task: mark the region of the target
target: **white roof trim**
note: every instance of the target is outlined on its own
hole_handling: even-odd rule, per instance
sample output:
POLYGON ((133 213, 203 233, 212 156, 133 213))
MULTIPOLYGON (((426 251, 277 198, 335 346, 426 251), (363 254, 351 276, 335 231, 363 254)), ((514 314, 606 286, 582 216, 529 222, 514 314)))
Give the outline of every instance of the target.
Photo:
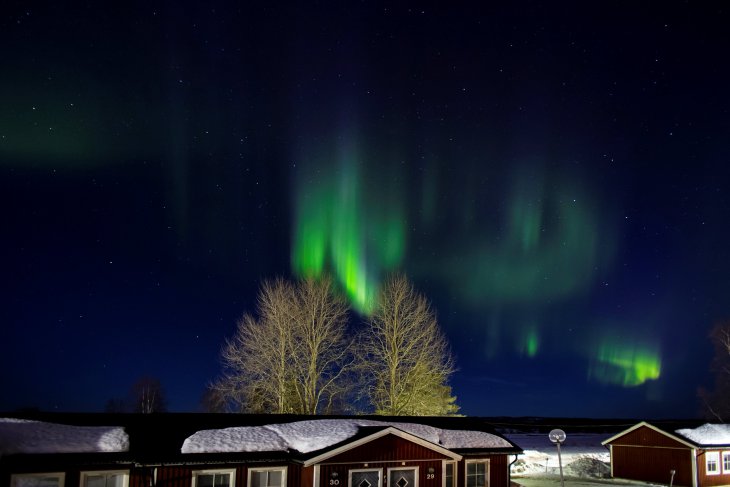
POLYGON ((643 421, 603 441, 601 444, 605 446, 607 444, 619 438, 644 426, 655 431, 676 441, 692 449, 696 448, 696 445, 690 443, 685 439, 658 428, 644 421, 643 421))
POLYGON ((382 430, 324 453, 310 459, 304 462, 305 467, 320 463, 332 457, 360 446, 387 435, 391 434, 438 452, 456 461, 460 461, 462 456, 438 445, 411 434, 391 426, 382 430))

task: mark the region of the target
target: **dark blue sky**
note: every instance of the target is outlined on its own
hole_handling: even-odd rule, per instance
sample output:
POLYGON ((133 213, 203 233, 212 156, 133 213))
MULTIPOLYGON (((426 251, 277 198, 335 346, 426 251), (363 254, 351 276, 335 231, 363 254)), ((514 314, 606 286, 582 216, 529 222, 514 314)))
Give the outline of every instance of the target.
MULTIPOLYGON (((218 351, 242 313, 251 311, 261 279, 294 275, 318 235, 325 266, 349 292, 342 259, 354 261, 357 290, 372 294, 387 272, 405 271, 432 302, 459 363, 451 385, 464 414, 511 415, 677 417, 698 414, 697 387, 711 385, 709 327, 729 316, 730 127, 728 11, 717 5, 665 1, 660 8, 519 2, 508 6, 356 3, 238 4, 231 2, 134 2, 119 6, 11 2, 0 9, 0 42, 4 72, 0 84, 0 193, 4 210, 2 248, 3 289, 0 411, 32 406, 49 410, 100 411, 111 397, 122 397, 140 376, 159 377, 173 411, 195 411, 206 384, 219 374, 218 351)), ((362 317, 353 312, 352 327, 361 326, 362 317)))

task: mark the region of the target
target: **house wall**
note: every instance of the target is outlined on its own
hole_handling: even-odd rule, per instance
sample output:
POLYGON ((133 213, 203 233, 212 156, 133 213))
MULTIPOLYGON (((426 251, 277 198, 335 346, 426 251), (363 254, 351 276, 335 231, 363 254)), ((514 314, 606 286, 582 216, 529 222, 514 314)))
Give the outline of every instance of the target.
POLYGON ((671 470, 675 470, 673 485, 689 487, 693 485, 693 473, 692 469, 693 459, 692 448, 652 428, 646 426, 642 426, 611 441, 611 464, 613 477, 664 484, 670 484, 671 470))
POLYGON ((641 446, 631 446, 613 445, 611 460, 613 477, 663 484, 669 484, 671 476, 670 471, 675 469, 674 485, 690 487, 692 483, 692 450, 686 447, 682 448, 676 448, 641 446))
MULTIPOLYGON (((394 435, 387 435, 330 458, 320 464, 320 481, 318 487, 347 487, 348 473, 351 469, 374 468, 382 469, 383 477, 383 487, 387 486, 387 469, 395 467, 418 467, 418 487, 443 487, 443 461, 452 461, 451 458, 439 452, 394 435), (339 483, 335 486, 330 484, 332 472, 336 472, 339 483), (433 468, 433 478, 428 478, 428 468, 433 468)), ((482 457, 470 457, 469 460, 478 460, 489 459, 489 487, 509 487, 508 455, 486 455, 482 457)), ((465 487, 465 459, 457 464, 457 487, 465 487)), ((301 487, 309 487, 310 483, 301 487)))
MULTIPOLYGON (((311 487, 313 482, 312 469, 304 469, 301 465, 284 462, 280 464, 269 463, 260 465, 220 464, 212 464, 177 466, 165 466, 157 467, 157 480, 156 487, 192 487, 192 471, 207 470, 218 470, 235 469, 235 487, 247 487, 248 473, 249 468, 264 467, 262 468, 287 467, 286 480, 287 487, 311 487)), ((150 487, 149 479, 152 473, 146 476, 139 472, 133 485, 130 477, 130 487, 150 487), (145 479, 148 483, 144 483, 145 479)))
POLYGON ((490 461, 490 487, 505 487, 509 486, 509 470, 508 455, 494 455, 489 457, 490 461))
POLYGON ((466 487, 466 461, 478 461, 489 460, 489 487, 507 487, 510 485, 509 476, 509 466, 508 455, 501 454, 499 455, 486 455, 482 457, 471 457, 463 459, 457 466, 458 475, 457 482, 457 487, 466 487))
POLYGON ((348 474, 350 470, 367 468, 370 469, 380 469, 382 473, 382 477, 383 487, 387 486, 387 477, 389 468, 407 467, 418 467, 418 487, 442 487, 442 461, 429 461, 373 462, 362 463, 342 464, 324 464, 320 465, 320 478, 319 487, 348 487, 348 474), (428 480, 427 475, 429 468, 434 468, 434 478, 428 480), (333 480, 332 473, 337 473, 338 484, 329 483, 333 480))
MULTIPOLYGON (((80 465, 76 463, 69 464, 63 461, 63 454, 52 457, 48 462, 48 455, 44 456, 46 461, 32 462, 22 461, 15 465, 11 466, 3 466, 0 470, 0 487, 9 487, 13 475, 20 474, 49 473, 64 472, 64 487, 79 487, 82 472, 99 471, 125 471, 129 472, 129 487, 149 487, 150 483, 144 483, 144 474, 143 470, 127 464, 107 464, 101 463, 90 465, 80 465)), ((27 458, 22 460, 31 460, 27 458)))
POLYGON ((698 453, 697 462, 697 469, 699 480, 699 486, 704 487, 719 486, 723 485, 725 486, 730 485, 730 471, 724 471, 722 463, 722 451, 730 451, 730 447, 723 450, 702 450, 698 453), (711 475, 707 475, 706 464, 706 456, 707 451, 718 452, 720 461, 719 468, 719 474, 711 475))
POLYGON ((348 487, 348 472, 353 469, 372 468, 382 469, 383 486, 387 486, 387 469, 395 467, 418 467, 418 487, 442 487, 442 461, 451 459, 442 453, 394 435, 387 435, 341 453, 330 458, 320 464, 320 482, 318 487, 348 487), (332 472, 336 472, 339 483, 335 485, 330 484, 332 472), (434 468, 433 478, 427 478, 428 468, 434 468))

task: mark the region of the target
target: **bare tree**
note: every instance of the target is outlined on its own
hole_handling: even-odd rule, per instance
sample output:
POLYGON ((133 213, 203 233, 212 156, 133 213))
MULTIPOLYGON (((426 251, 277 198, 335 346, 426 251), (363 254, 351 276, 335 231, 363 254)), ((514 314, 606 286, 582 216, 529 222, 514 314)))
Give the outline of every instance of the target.
POLYGON ((327 412, 332 412, 335 397, 345 394, 347 388, 344 380, 352 362, 350 355, 353 342, 346 336, 348 308, 344 300, 334 293, 330 279, 326 278, 320 280, 306 279, 299 282, 295 294, 297 317, 293 324, 294 346, 292 362, 297 394, 302 414, 317 414, 322 407, 327 412))
POLYGON ((200 411, 206 413, 223 413, 227 412, 226 405, 226 401, 221 392, 211 384, 206 387, 206 388, 201 397, 200 402, 200 411))
POLYGON ((712 370, 715 378, 714 389, 710 391, 704 389, 700 389, 699 394, 703 403, 704 415, 709 419, 713 419, 722 422, 727 421, 730 416, 730 322, 724 322, 714 326, 710 334, 710 337, 713 343, 715 351, 714 359, 712 365, 712 370))
POLYGON ((367 392, 369 400, 374 407, 376 414, 391 415, 443 415, 454 414, 459 410, 447 382, 454 369, 454 362, 445 337, 440 330, 435 316, 426 298, 417 292, 405 276, 394 276, 389 279, 382 288, 375 311, 369 322, 369 328, 363 335, 361 342, 362 358, 360 365, 368 384, 367 392))
POLYGON ((323 408, 329 411, 335 397, 343 392, 343 381, 351 361, 349 357, 351 346, 346 337, 347 307, 333 292, 331 281, 326 278, 318 280, 305 280, 292 284, 281 279, 264 282, 258 297, 257 318, 246 314, 239 322, 235 335, 227 341, 222 351, 224 374, 213 386, 229 404, 229 409, 248 412, 317 414, 323 408))
POLYGON ((130 400, 133 412, 147 414, 152 413, 165 412, 167 408, 165 393, 159 380, 151 377, 141 377, 132 387, 130 393, 130 400))

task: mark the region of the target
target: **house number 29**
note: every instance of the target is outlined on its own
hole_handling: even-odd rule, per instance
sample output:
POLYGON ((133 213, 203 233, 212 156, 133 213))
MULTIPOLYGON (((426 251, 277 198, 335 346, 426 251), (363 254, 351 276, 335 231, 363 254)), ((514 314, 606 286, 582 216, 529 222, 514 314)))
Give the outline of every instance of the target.
POLYGON ((427 473, 426 475, 426 479, 428 480, 433 479, 435 478, 435 474, 433 473, 427 473))

